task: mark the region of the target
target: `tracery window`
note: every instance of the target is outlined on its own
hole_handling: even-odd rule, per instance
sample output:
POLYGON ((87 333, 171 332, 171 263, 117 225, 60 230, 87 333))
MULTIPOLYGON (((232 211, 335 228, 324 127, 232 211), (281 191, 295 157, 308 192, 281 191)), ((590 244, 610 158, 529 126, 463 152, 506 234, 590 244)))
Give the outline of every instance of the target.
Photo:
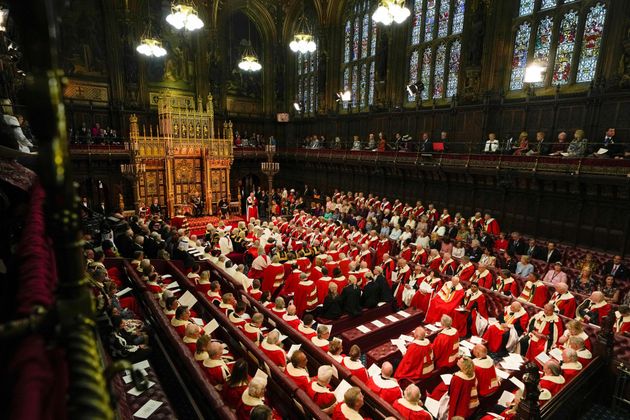
POLYGON ((607 12, 607 0, 520 0, 518 14, 514 21, 512 60, 509 85, 510 90, 519 90, 524 88, 524 76, 526 67, 535 62, 545 69, 543 82, 535 84, 539 86, 551 86, 590 82, 595 80, 605 27, 607 12))
POLYGON ((407 102, 413 102, 417 99, 450 99, 457 94, 458 81, 461 58, 461 40, 460 35, 463 30, 466 0, 414 0, 412 11, 412 24, 408 57, 408 84, 422 85, 424 89, 419 92, 420 98, 412 91, 407 91, 407 102))
POLYGON ((318 59, 318 49, 315 52, 303 54, 297 54, 296 62, 297 64, 297 73, 296 77, 297 83, 297 98, 303 107, 302 111, 304 115, 313 115, 317 112, 318 96, 318 83, 317 79, 318 59))
POLYGON ((351 101, 342 103, 345 109, 365 109, 374 102, 374 93, 375 59, 377 36, 377 30, 376 23, 372 21, 373 5, 371 0, 359 0, 350 3, 344 26, 344 51, 342 67, 342 90, 351 92, 351 101))

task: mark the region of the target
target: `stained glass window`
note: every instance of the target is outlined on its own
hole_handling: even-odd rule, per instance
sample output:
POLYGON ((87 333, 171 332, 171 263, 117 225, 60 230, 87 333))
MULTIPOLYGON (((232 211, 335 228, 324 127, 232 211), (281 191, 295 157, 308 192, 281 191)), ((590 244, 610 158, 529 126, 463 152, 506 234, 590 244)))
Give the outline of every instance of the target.
POLYGON ((342 86, 343 91, 350 90, 351 100, 343 105, 344 109, 353 108, 363 109, 373 103, 374 97, 374 64, 377 40, 377 28, 376 23, 372 21, 371 16, 375 2, 371 0, 354 1, 352 6, 347 9, 344 27, 345 31, 344 36, 346 52, 341 70, 343 75, 342 86))
POLYGON ((445 72, 446 50, 446 44, 442 42, 438 47, 436 51, 435 66, 433 85, 433 98, 442 98, 444 94, 444 78, 445 72))
POLYGON ((579 17, 577 11, 571 11, 566 13, 560 24, 553 76, 553 80, 554 84, 567 84, 569 81, 571 70, 573 55, 575 47, 577 27, 579 17))
MULTIPOLYGON (((435 21, 435 16, 436 12, 435 8, 436 4, 436 0, 427 0, 426 10, 425 15, 426 15, 425 20, 425 36, 424 41, 427 42, 433 40, 433 32, 435 21)), ((418 1, 420 0, 415 0, 418 1)))
POLYGON ((520 1, 519 12, 519 16, 523 16, 528 15, 533 13, 535 0, 522 0, 520 1))
POLYGON ((529 46, 529 42, 531 30, 531 26, 529 22, 521 24, 516 33, 514 45, 514 49, 510 82, 510 90, 521 89, 523 86, 523 80, 526 64, 527 66, 527 58, 529 46))
MULTIPOLYGON (((418 60, 418 56, 419 54, 417 50, 414 50, 410 56, 409 71, 409 84, 413 84, 417 82, 418 70, 419 65, 418 60)), ((408 92, 408 101, 415 101, 415 94, 408 92)))
MULTIPOLYGON (((462 33, 465 19, 466 0, 414 0, 412 14, 413 18, 408 51, 408 83, 412 84, 419 80, 425 86, 420 96, 422 100, 433 98, 444 98, 448 99, 457 94, 457 83, 461 59, 461 38, 457 35, 462 33)), ((407 102, 415 101, 416 95, 407 95, 407 102)))
POLYGON ((447 98, 451 98, 457 94, 457 90, 459 73, 460 63, 461 45, 460 41, 454 41, 451 46, 449 59, 448 70, 448 77, 446 95, 447 98))
POLYGON ((423 53, 421 76, 422 85, 424 85, 424 90, 422 91, 421 98, 426 101, 429 97, 432 66, 432 54, 431 47, 427 47, 423 53))
POLYGON ((604 4, 600 3, 591 8, 586 18, 585 26, 576 81, 579 82, 587 82, 593 80, 595 75, 601 44, 603 34, 606 15, 606 8, 604 4))
MULTIPOLYGON (((553 18, 550 16, 545 16, 538 24, 534 46, 534 53, 533 58, 540 66, 546 67, 549 62, 552 36, 553 32, 553 18)), ((543 86, 545 81, 535 83, 535 86, 543 86)))
POLYGON ((298 54, 296 63, 297 65, 297 95, 298 101, 302 103, 305 114, 312 114, 316 112, 317 104, 317 77, 318 55, 317 49, 315 52, 304 54, 298 54))
POLYGON ((455 0, 455 7, 453 17, 452 30, 452 34, 458 34, 462 32, 463 28, 464 20, 465 4, 465 0, 455 0))
POLYGON ((443 0, 440 2, 440 6, 438 22, 438 37, 444 37, 448 35, 448 26, 450 14, 450 0, 443 0))
POLYGON ((556 7, 557 1, 558 0, 542 0, 541 5, 541 10, 543 10, 551 8, 556 7))

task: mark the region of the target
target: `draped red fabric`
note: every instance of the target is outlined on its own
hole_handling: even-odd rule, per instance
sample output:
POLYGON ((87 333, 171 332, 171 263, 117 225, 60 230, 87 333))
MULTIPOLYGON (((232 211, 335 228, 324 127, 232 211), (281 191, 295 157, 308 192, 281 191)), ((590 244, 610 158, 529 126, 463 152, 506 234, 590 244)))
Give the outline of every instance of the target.
MULTIPOLYGON (((65 405, 68 380, 67 367, 61 350, 47 347, 45 338, 39 334, 33 334, 16 343, 13 356, 9 363, 8 372, 13 379, 13 386, 9 419, 15 420, 50 419, 66 419, 66 409, 65 405)), ((27 219, 17 250, 19 287, 16 298, 17 304, 16 318, 30 314, 35 306, 52 307, 54 300, 54 292, 57 281, 55 259, 52 243, 45 230, 44 206, 45 192, 40 183, 35 183, 32 188, 27 219)))

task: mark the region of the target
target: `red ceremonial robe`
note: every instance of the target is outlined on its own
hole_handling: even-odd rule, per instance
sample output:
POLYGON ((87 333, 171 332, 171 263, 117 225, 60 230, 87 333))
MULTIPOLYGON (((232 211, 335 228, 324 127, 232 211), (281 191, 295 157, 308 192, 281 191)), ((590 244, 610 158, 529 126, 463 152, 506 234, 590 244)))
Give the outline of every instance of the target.
POLYGON ((301 320, 295 315, 291 315, 284 313, 286 314, 282 315, 282 319, 293 328, 296 329, 300 326, 301 322, 301 320))
POLYGON ((396 269, 396 264, 394 260, 390 258, 386 262, 385 260, 381 266, 381 267, 383 271, 383 275, 384 275, 391 289, 392 283, 392 274, 396 269))
POLYGON ((359 260, 360 262, 364 262, 366 263, 368 268, 371 270, 374 268, 374 263, 371 252, 370 250, 366 250, 361 252, 359 260))
POLYGON ((228 318, 233 325, 242 330, 247 321, 246 319, 240 316, 234 311, 233 311, 229 313, 228 318))
POLYGON ((472 415, 479 403, 477 392, 477 379, 475 375, 471 378, 467 377, 463 372, 459 371, 453 375, 449 387, 449 397, 450 395, 448 418, 450 419, 456 416, 459 416, 467 419, 472 415))
POLYGON ((427 251, 420 247, 415 251, 413 253, 411 258, 411 262, 415 264, 425 265, 427 261, 428 257, 427 251))
MULTIPOLYGON (((482 338, 487 341, 487 347, 490 352, 495 353, 501 350, 501 346, 503 341, 503 336, 509 331, 503 329, 499 323, 494 323, 489 325, 482 338)), ((529 314, 522 308, 518 313, 511 313, 510 305, 504 308, 504 322, 509 325, 513 325, 518 324, 520 331, 524 332, 527 331, 527 327, 529 322, 529 314)))
POLYGON ((318 304, 323 304, 325 298, 328 293, 330 283, 331 283, 332 279, 329 275, 324 277, 320 277, 318 281, 316 286, 317 288, 318 304))
POLYGON ((316 330, 313 329, 309 327, 307 327, 302 324, 300 324, 297 329, 299 332, 309 340, 310 340, 317 335, 316 330))
POLYGON ((554 376, 546 375, 541 378, 539 385, 542 389, 546 389, 550 392, 553 397, 562 389, 566 382, 566 380, 562 375, 554 376))
POLYGON ((443 260, 439 268, 440 274, 445 275, 453 275, 456 273, 457 267, 457 262, 452 259, 448 259, 450 260, 443 260))
POLYGON ((459 351, 459 339, 457 330, 453 327, 442 329, 433 342, 433 349, 435 361, 435 368, 450 367, 455 366, 459 351))
POLYGON ((490 395, 499 389, 499 380, 497 376, 493 360, 489 357, 486 357, 482 359, 476 358, 472 360, 475 366, 475 373, 478 383, 478 390, 479 396, 484 397, 490 395))
POLYGON ((324 410, 329 408, 337 403, 335 396, 329 385, 325 387, 319 384, 317 380, 313 380, 310 385, 308 389, 307 393, 311 399, 315 402, 320 409, 324 410))
POLYGON ((562 333, 563 325, 558 315, 554 313, 550 316, 546 316, 543 312, 538 312, 530 321, 529 326, 529 330, 533 332, 534 331, 547 336, 547 339, 538 337, 530 332, 530 339, 526 357, 531 361, 535 360, 536 356, 543 352, 547 352, 555 344, 562 333))
POLYGON ((236 412, 236 416, 238 420, 249 420, 252 409, 259 405, 264 405, 265 403, 263 399, 251 397, 248 393, 248 389, 246 388, 243 393, 237 407, 236 412))
POLYGON ((412 254, 411 249, 407 246, 404 247, 404 248, 400 250, 399 254, 399 258, 402 258, 406 260, 406 261, 410 261, 412 254))
POLYGON ((282 285, 284 277, 284 268, 282 264, 276 263, 272 263, 266 267, 263 271, 263 280, 261 286, 261 291, 268 291, 272 293, 279 287, 282 285))
POLYGON ((518 299, 524 300, 542 308, 548 299, 548 292, 547 288, 541 280, 539 280, 534 283, 528 281, 522 291, 518 299))
POLYGON ((389 253, 391 249, 391 244, 388 238, 384 240, 379 240, 376 246, 376 264, 379 265, 383 262, 383 256, 385 253, 389 253))
POLYGON ((460 281, 468 281, 472 277, 475 272, 475 266, 471 263, 469 262, 467 263, 459 266, 457 271, 457 275, 460 279, 460 281))
POLYGON ((347 286, 348 282, 347 278, 344 276, 340 276, 342 277, 335 277, 330 281, 336 284, 338 288, 337 292, 340 294, 342 293, 343 289, 347 286))
POLYGON ((332 416, 332 420, 362 420, 365 418, 361 414, 354 410, 350 408, 344 403, 339 403, 335 408, 332 416))
POLYGON ((314 266, 310 273, 308 277, 309 279, 315 282, 317 282, 317 280, 323 276, 322 271, 320 266, 314 266))
POLYGON ((432 420, 433 418, 431 414, 427 411, 423 409, 420 405, 416 404, 412 404, 403 398, 400 398, 393 403, 393 407, 404 419, 409 420, 432 420))
POLYGON ((191 352, 192 353, 194 354, 196 351, 196 345, 197 339, 186 336, 184 336, 183 339, 183 341, 191 352))
POLYGON ((362 381, 363 383, 367 383, 368 377, 367 371, 363 365, 360 360, 355 361, 351 360, 349 356, 345 356, 342 360, 341 364, 350 370, 352 374, 362 381))
POLYGON ((563 363, 561 367, 563 376, 568 384, 573 378, 579 374, 583 367, 581 363, 579 362, 563 363))
POLYGON ((321 339, 316 336, 315 336, 310 339, 313 344, 323 350, 323 351, 328 352, 329 348, 329 340, 323 339, 321 339))
POLYGON ((477 269, 471 281, 478 283, 479 287, 489 289, 491 289, 493 284, 493 276, 491 272, 486 268, 482 273, 477 269))
POLYGON ((183 338, 186 334, 185 333, 186 327, 190 321, 181 320, 174 317, 174 318, 171 319, 171 324, 175 329, 178 334, 183 338))
POLYGON ((412 382, 416 382, 420 379, 428 377, 434 371, 433 346, 426 338, 422 340, 414 340, 407 346, 407 350, 396 370, 394 377, 399 380, 406 379, 412 382))
POLYGON ((405 266, 401 268, 399 267, 397 271, 396 281, 398 284, 396 288, 395 295, 396 301, 399 307, 403 307, 402 297, 403 291, 405 288, 404 286, 408 283, 411 276, 412 272, 409 265, 405 265, 405 266))
POLYGON ((561 295, 557 292, 554 292, 549 302, 550 303, 554 304, 555 311, 564 316, 570 318, 575 318, 576 307, 577 307, 575 298, 569 291, 561 295))
MULTIPOLYGON (((604 301, 597 303, 592 302, 590 299, 585 299, 580 305, 580 309, 586 309, 585 313, 589 312, 593 312, 597 313, 597 320, 593 319, 589 322, 599 325, 603 324, 604 318, 610 313, 612 306, 604 300, 604 301)), ((577 319, 582 321, 582 316, 578 314, 577 319)))
MULTIPOLYGON (((432 295, 431 293, 425 293, 418 289, 418 290, 410 302, 410 306, 414 307, 426 313, 427 312, 432 295)), ((440 290, 442 286, 441 279, 440 277, 432 277, 428 276, 423 279, 423 283, 428 283, 434 293, 435 292, 440 290)))
MULTIPOLYGON (((350 270, 350 263, 352 262, 350 258, 346 258, 339 261, 339 267, 341 271, 344 276, 347 276, 350 270)), ((328 273, 331 274, 333 273, 328 273)))
POLYGON ((266 339, 260 344, 260 348, 264 354, 265 354, 278 366, 284 368, 286 365, 287 356, 285 351, 280 346, 273 344, 269 344, 266 339))
POLYGON ((613 330, 615 333, 619 333, 630 332, 630 315, 627 315, 627 316, 620 317, 622 316, 616 318, 613 326, 613 330))
POLYGON ((485 231, 491 235, 497 236, 500 234, 500 230, 498 222, 493 218, 489 218, 491 219, 486 220, 484 226, 485 231))
POLYGON ((442 262, 442 258, 440 256, 434 257, 429 256, 428 261, 427 259, 428 268, 431 270, 439 270, 440 266, 442 262))
POLYGON ((469 335, 469 331, 473 335, 478 335, 476 324, 477 315, 487 319, 488 317, 487 305, 485 295, 479 290, 474 294, 472 294, 469 288, 466 292, 462 304, 465 308, 465 310, 456 309, 453 315, 453 325, 458 331, 461 338, 469 335), (468 324, 468 318, 470 316, 471 320, 470 327, 468 324))
POLYGON ((294 297, 294 303, 297 309, 297 314, 301 317, 304 313, 304 312, 313 310, 318 304, 317 288, 315 283, 309 280, 301 281, 297 286, 294 297))
POLYGON ((228 366, 224 360, 220 359, 209 359, 204 360, 203 364, 206 370, 210 383, 215 386, 221 385, 225 383, 230 373, 232 365, 228 366))
POLYGON ((246 323, 243 328, 243 332, 247 337, 258 345, 260 345, 260 344, 264 338, 261 329, 254 325, 250 323, 246 323))
POLYGON ((297 384, 299 388, 306 392, 308 392, 310 385, 311 380, 308 371, 305 369, 293 367, 292 363, 287 363, 285 373, 285 374, 297 384))
POLYGON ((302 274, 302 270, 296 269, 289 273, 282 290, 281 294, 286 296, 294 294, 300 281, 300 275, 302 274))
POLYGON ((452 317, 456 307, 460 305, 464 297, 464 290, 460 283, 455 288, 451 281, 447 281, 433 298, 430 303, 428 312, 425 318, 425 324, 438 322, 444 314, 448 315, 452 317))
POLYGON ((385 378, 379 374, 369 378, 366 384, 372 391, 378 395, 384 400, 390 404, 392 404, 398 399, 402 397, 402 391, 398 383, 395 379, 391 378, 385 378))
POLYGON ((495 290, 505 295, 510 295, 516 297, 518 296, 518 286, 516 282, 512 277, 504 278, 500 276, 496 279, 495 290))

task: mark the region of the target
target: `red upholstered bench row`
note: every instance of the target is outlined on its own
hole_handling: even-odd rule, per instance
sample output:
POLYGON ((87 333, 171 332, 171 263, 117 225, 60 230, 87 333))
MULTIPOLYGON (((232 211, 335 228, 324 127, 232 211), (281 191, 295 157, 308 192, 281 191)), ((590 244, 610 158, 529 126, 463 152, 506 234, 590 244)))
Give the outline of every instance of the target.
POLYGON ((327 325, 331 325, 335 335, 341 334, 343 332, 351 329, 362 323, 365 323, 384 317, 393 313, 391 304, 386 304, 370 309, 363 309, 362 312, 359 316, 353 317, 348 315, 344 315, 334 320, 330 320, 318 317, 316 318, 316 322, 327 325))

